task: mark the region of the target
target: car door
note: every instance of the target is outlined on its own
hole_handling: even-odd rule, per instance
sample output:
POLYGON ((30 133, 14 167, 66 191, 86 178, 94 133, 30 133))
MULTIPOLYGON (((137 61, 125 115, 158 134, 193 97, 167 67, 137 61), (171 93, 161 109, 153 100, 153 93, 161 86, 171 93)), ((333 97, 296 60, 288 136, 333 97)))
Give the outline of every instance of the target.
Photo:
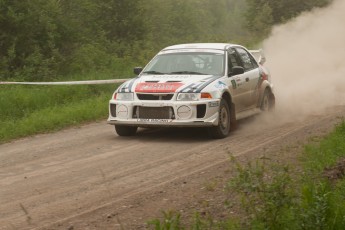
POLYGON ((246 109, 250 109, 255 107, 257 106, 258 90, 258 85, 260 77, 260 73, 258 64, 256 62, 252 56, 248 53, 248 51, 241 47, 236 47, 235 49, 239 57, 241 62, 241 66, 243 67, 245 72, 244 72, 243 76, 244 80, 243 85, 244 90, 246 93, 245 97, 243 100, 244 105, 246 109))
POLYGON ((246 84, 245 83, 245 74, 233 75, 232 70, 233 67, 240 66, 242 67, 242 63, 237 52, 232 48, 231 47, 228 51, 228 73, 229 79, 231 82, 231 87, 230 91, 232 92, 232 97, 236 107, 236 112, 244 111, 247 107, 248 102, 246 101, 249 93, 249 89, 248 89, 246 84))

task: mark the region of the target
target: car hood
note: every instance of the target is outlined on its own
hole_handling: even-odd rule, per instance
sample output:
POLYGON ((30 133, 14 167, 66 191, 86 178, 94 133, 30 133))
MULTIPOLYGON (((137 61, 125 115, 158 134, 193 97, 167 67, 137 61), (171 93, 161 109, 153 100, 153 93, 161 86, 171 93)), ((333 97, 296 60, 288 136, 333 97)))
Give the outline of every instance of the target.
POLYGON ((212 82, 221 77, 222 76, 204 75, 142 75, 142 76, 129 80, 124 83, 118 88, 118 92, 125 92, 148 93, 164 93, 187 92, 191 92, 198 93, 204 88, 212 82))

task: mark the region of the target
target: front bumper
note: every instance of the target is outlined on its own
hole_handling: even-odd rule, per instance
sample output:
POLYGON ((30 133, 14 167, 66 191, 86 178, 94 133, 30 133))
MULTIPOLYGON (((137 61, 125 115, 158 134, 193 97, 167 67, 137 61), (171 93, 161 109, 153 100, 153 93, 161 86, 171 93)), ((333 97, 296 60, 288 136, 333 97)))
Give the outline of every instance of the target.
POLYGON ((218 125, 218 113, 220 100, 215 99, 213 100, 195 101, 191 102, 181 101, 122 101, 110 100, 109 107, 109 117, 106 123, 113 125, 124 125, 146 127, 209 127, 218 125), (154 118, 149 115, 145 115, 145 117, 139 117, 137 110, 143 110, 149 107, 151 111, 159 111, 163 108, 170 108, 172 116, 166 117, 157 117, 153 114, 154 118), (200 113, 200 108, 206 109, 200 113))

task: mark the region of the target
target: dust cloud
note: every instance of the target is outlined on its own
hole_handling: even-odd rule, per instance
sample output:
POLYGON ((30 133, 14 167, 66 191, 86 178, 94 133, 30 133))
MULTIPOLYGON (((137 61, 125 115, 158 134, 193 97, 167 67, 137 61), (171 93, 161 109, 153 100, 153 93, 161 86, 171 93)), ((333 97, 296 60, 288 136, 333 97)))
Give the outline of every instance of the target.
POLYGON ((275 90, 276 100, 276 113, 282 121, 293 121, 293 119, 304 119, 310 115, 322 113, 335 106, 340 105, 345 105, 345 0, 335 0, 331 5, 326 8, 318 9, 303 14, 291 21, 283 25, 278 26, 274 28, 270 37, 263 42, 263 46, 267 59, 266 66, 270 69, 275 90))

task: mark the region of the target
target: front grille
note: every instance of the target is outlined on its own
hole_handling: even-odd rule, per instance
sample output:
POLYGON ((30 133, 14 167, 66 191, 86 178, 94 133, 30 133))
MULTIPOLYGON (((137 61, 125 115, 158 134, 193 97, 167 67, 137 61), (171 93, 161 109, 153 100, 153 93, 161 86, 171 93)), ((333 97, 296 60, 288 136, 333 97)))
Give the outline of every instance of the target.
POLYGON ((116 104, 110 104, 110 112, 112 117, 116 117, 116 104))
POLYGON ((137 106, 134 108, 133 117, 133 118, 148 119, 174 119, 175 117, 174 112, 172 107, 149 107, 137 106))
POLYGON ((138 99, 141 100, 171 100, 174 94, 137 94, 138 99))

